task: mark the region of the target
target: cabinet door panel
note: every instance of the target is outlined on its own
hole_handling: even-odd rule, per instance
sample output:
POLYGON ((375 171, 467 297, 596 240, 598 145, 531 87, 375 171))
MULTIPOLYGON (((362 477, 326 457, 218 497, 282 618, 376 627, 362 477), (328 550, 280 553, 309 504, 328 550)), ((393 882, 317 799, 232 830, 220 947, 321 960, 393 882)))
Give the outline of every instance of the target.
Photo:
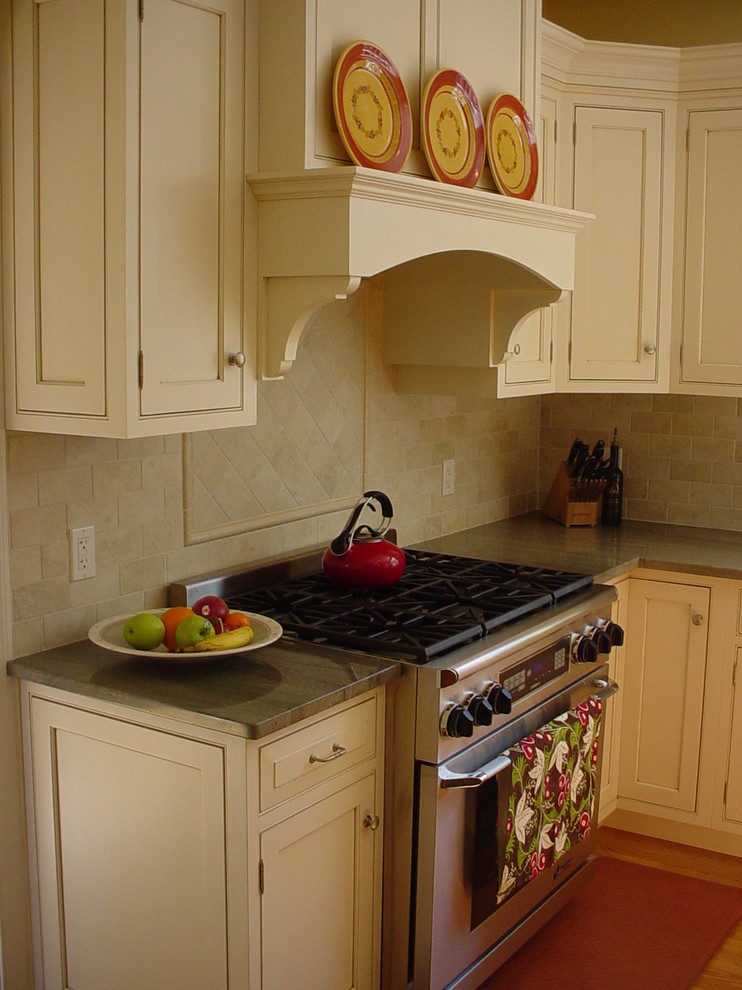
POLYGON ((173 0, 147 0, 142 30, 140 175, 141 347, 144 357, 144 380, 141 399, 142 415, 214 409, 240 405, 241 371, 226 364, 227 353, 240 350, 241 333, 242 133, 242 12, 239 0, 230 0, 222 5, 193 5, 173 0))
POLYGON ((34 698, 31 708, 34 763, 34 801, 45 987, 106 990, 215 990, 227 987, 226 875, 224 766, 222 749, 34 698))
MULTIPOLYGON (((511 341, 514 348, 514 354, 499 371, 498 394, 524 394, 549 392, 554 390, 554 370, 552 356, 552 346, 554 323, 554 306, 549 306, 527 316, 518 324, 511 341)), ((538 124, 539 181, 534 200, 554 205, 556 176, 555 161, 555 146, 556 102, 549 98, 541 98, 541 113, 538 124)))
POLYGON ((104 102, 106 66, 104 5, 96 0, 54 0, 46 3, 14 4, 14 48, 27 55, 14 61, 14 154, 15 212, 22 221, 15 224, 15 325, 12 329, 16 370, 16 411, 106 415, 106 375, 104 329, 106 325, 104 102))
POLYGON ((696 811, 696 801, 706 669, 706 650, 710 595, 709 588, 632 579, 630 585, 625 662, 621 752, 619 778, 619 796, 689 812, 696 811))
POLYGON ((735 669, 736 673, 732 715, 732 726, 730 736, 727 768, 724 816, 725 820, 742 825, 742 691, 740 687, 740 677, 742 677, 742 647, 737 647, 735 669))
POLYGON ((742 383, 742 336, 731 329, 736 326, 742 305, 742 280, 738 277, 742 264, 742 250, 737 237, 730 234, 742 226, 742 186, 739 181, 742 164, 742 109, 689 112, 686 240, 684 293, 682 381, 738 385, 742 383))
POLYGON ((362 826, 364 814, 374 814, 376 777, 372 774, 266 831, 261 837, 261 854, 264 866, 264 889, 261 906, 263 987, 268 990, 296 987, 311 990, 371 990, 373 967, 374 882, 376 846, 381 833, 362 826))
POLYGON ((573 295, 570 376, 574 380, 653 382, 657 377, 659 326, 663 113, 592 107, 576 107, 575 116, 574 208, 595 214, 595 220, 577 239, 575 290, 573 295))

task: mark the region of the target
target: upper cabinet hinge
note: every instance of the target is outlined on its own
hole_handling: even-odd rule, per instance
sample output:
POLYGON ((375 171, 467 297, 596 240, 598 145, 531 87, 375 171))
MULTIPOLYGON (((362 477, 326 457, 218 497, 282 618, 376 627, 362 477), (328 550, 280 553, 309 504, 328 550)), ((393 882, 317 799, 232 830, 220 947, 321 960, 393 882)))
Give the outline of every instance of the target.
POLYGON ((573 124, 573 144, 576 148, 577 138, 577 124, 576 119, 573 124))
POLYGON ((259 893, 262 895, 264 892, 264 861, 260 858, 259 865, 259 893))
POLYGON ((138 383, 140 390, 143 388, 144 382, 144 358, 143 351, 140 350, 138 353, 138 383))
POLYGON ((553 139, 555 144, 557 144, 558 128, 558 123, 556 117, 554 120, 554 126, 553 131, 554 129, 553 139))
POLYGON ((139 17, 140 21, 143 21, 144 17, 144 4, 145 0, 139 0, 139 17))
POLYGON ((736 658, 735 661, 733 668, 732 681, 732 686, 735 687, 736 685, 736 677, 738 660, 736 658))
POLYGON ((690 148, 690 128, 686 128, 686 152, 689 152, 690 148))

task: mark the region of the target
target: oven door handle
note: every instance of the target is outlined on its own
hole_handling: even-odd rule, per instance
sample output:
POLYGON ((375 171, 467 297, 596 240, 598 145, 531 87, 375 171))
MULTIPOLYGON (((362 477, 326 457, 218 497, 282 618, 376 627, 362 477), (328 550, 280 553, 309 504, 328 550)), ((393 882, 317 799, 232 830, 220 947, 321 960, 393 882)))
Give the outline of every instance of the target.
POLYGON ((592 683, 597 690, 592 692, 592 695, 604 700, 610 697, 619 691, 619 684, 610 678, 602 677, 597 679, 592 683))
POLYGON ((507 755, 500 755, 471 773, 459 773, 450 770, 443 764, 437 769, 441 788, 465 787, 469 788, 478 787, 513 765, 507 755))

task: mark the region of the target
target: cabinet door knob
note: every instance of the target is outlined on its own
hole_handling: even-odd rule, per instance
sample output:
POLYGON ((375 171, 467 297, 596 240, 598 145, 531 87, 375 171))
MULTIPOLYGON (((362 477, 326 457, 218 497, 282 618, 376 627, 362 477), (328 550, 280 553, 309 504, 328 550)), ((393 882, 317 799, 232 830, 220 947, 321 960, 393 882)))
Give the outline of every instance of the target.
POLYGON ((704 616, 699 613, 693 615, 691 620, 693 625, 699 626, 703 624, 704 620, 704 616))
POLYGON ((378 816, 371 816, 370 814, 366 814, 363 820, 363 826, 371 830, 371 831, 375 831, 379 828, 380 820, 378 816))
POLYGON ((246 355, 241 351, 228 354, 228 365, 241 368, 246 364, 246 355))
POLYGON ((655 344, 651 343, 647 343, 644 347, 645 353, 649 355, 653 355, 656 354, 657 348, 655 344))

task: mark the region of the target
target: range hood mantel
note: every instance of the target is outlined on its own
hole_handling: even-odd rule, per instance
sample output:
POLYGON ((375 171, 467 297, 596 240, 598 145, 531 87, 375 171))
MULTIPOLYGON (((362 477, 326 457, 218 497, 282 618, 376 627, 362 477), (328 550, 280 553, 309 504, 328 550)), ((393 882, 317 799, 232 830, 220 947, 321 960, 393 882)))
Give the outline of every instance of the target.
MULTIPOLYGON (((291 368, 304 327, 321 306, 355 292, 363 279, 385 272, 397 289, 395 296, 404 295, 407 284, 431 278, 436 298, 447 300, 439 315, 451 335, 450 311, 465 312, 469 307, 457 304, 459 295, 480 297, 475 309, 488 315, 475 326, 457 327, 457 334, 471 334, 474 344, 464 351, 463 365, 493 366, 505 358, 511 334, 526 314, 558 300, 562 291, 573 287, 575 237, 592 216, 587 214, 501 196, 488 190, 464 189, 403 173, 397 174, 350 166, 306 170, 298 174, 255 174, 247 178, 258 204, 259 258, 261 293, 259 320, 264 378, 282 377, 291 368), (507 295, 507 304, 492 307, 489 300, 499 292, 507 295), (425 258, 438 259, 426 274, 425 258), (440 264, 444 254, 459 263, 440 264), (469 267, 465 257, 476 257, 477 263, 469 267), (462 281, 462 267, 471 275, 462 281)), ((426 365, 443 363, 439 353, 426 353, 425 340, 431 340, 429 321, 436 315, 427 307, 425 325, 400 334, 398 313, 391 348, 385 347, 385 358, 393 363, 426 365)))

